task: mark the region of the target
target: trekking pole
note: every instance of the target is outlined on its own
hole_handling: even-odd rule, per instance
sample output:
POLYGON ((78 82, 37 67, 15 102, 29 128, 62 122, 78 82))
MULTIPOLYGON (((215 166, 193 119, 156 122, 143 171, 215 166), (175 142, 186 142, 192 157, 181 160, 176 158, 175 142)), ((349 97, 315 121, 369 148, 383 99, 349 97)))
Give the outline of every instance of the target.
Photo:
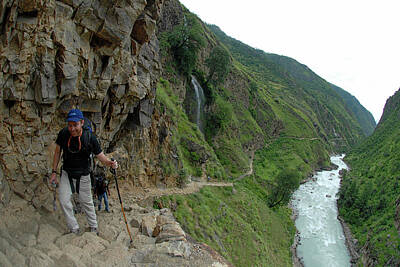
MULTIPOLYGON (((110 170, 113 174, 115 179, 116 187, 118 194, 119 199, 121 207, 121 208, 125 222, 126 226, 130 239, 130 244, 134 243, 133 242, 133 241, 129 228, 126 217, 124 212, 122 200, 121 198, 119 189, 117 180, 116 171, 115 169, 111 168, 111 170, 110 170)), ((111 158, 111 161, 114 161, 114 158, 111 158)))
POLYGON ((57 210, 56 199, 57 184, 53 181, 52 184, 53 190, 54 188, 53 197, 53 211, 56 211, 57 210))

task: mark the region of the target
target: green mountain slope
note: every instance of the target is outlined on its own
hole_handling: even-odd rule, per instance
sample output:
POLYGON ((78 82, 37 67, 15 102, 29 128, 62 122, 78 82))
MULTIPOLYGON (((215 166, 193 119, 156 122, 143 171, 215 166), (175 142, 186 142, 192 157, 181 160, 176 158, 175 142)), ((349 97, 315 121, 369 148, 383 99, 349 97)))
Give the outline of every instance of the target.
MULTIPOLYGON (((228 47, 234 57, 249 71, 249 75, 253 77, 258 82, 262 82, 271 93, 278 97, 283 98, 286 103, 295 108, 302 113, 312 121, 318 131, 321 138, 328 140, 330 144, 337 149, 345 149, 354 144, 365 135, 359 122, 359 114, 355 114, 348 104, 355 105, 352 101, 346 101, 342 96, 332 89, 331 84, 327 82, 316 74, 306 66, 297 62, 296 60, 283 56, 266 53, 260 50, 254 49, 224 34, 217 26, 209 25, 210 29, 215 33, 218 39, 228 47)), ((362 110, 360 114, 367 117, 368 111, 362 110)))
POLYGON ((344 176, 339 201, 341 215, 351 226, 352 232, 359 241, 363 258, 359 261, 372 266, 400 266, 400 209, 399 205, 400 195, 400 91, 397 91, 386 103, 383 115, 374 133, 363 143, 351 151, 345 159, 349 162, 352 170, 344 176))
MULTIPOLYGON (((285 169, 294 174, 297 183, 318 168, 330 166, 329 154, 346 150, 365 137, 361 126, 340 95, 333 90, 329 83, 319 77, 305 66, 290 58, 272 55, 250 47, 227 36, 216 26, 206 25, 176 1, 166 1, 158 35, 161 45, 163 76, 157 88, 156 104, 163 114, 171 114, 171 123, 176 128, 172 135, 176 149, 176 154, 184 170, 179 171, 179 176, 184 178, 190 176, 194 179, 203 179, 209 176, 214 181, 224 179, 234 182, 234 188, 205 188, 193 195, 163 197, 154 204, 159 207, 170 207, 187 233, 195 239, 210 245, 236 266, 291 266, 290 246, 295 232, 294 225, 290 218, 290 209, 285 204, 272 207, 271 198, 285 169), (221 83, 208 82, 210 69, 207 62, 216 46, 228 52, 231 63, 228 74, 221 83), (204 121, 204 132, 200 132, 195 123, 192 107, 197 106, 191 80, 191 74, 195 76, 205 91, 206 103, 202 117, 204 121), (243 179, 237 180, 250 170, 251 165, 253 172, 243 179)), ((162 167, 172 175, 179 170, 173 168, 174 163, 163 162, 162 167)))
POLYGON ((370 112, 363 107, 355 97, 346 91, 339 87, 332 84, 331 83, 332 88, 343 98, 347 106, 354 115, 356 119, 359 123, 365 135, 367 136, 371 135, 374 130, 375 126, 376 128, 376 123, 374 118, 370 112))

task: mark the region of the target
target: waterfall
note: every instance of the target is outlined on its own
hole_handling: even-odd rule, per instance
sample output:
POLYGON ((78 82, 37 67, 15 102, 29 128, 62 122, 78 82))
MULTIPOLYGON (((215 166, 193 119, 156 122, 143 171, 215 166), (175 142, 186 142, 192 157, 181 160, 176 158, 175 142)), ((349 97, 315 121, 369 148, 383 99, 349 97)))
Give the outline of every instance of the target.
POLYGON ((191 78, 191 82, 194 88, 195 92, 197 105, 196 114, 196 123, 200 131, 204 132, 203 126, 201 118, 201 114, 203 110, 204 106, 205 100, 204 92, 202 88, 194 76, 192 74, 191 78))

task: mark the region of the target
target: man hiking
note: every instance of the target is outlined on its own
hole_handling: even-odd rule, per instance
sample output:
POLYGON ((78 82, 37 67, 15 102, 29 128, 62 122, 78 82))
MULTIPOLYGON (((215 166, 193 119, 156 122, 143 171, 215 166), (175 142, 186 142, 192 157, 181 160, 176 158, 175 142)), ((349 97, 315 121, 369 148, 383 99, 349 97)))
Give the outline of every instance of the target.
POLYGON ((79 203, 86 215, 91 232, 98 234, 97 226, 98 227, 96 215, 91 192, 90 169, 90 156, 92 152, 105 166, 110 166, 114 169, 118 168, 118 162, 110 160, 105 156, 95 135, 91 133, 91 128, 84 126, 85 121, 82 112, 78 109, 73 109, 68 113, 67 120, 67 126, 58 133, 52 168, 52 174, 50 179, 50 183, 58 183, 57 178, 57 167, 60 159, 61 151, 63 152, 63 163, 59 185, 59 199, 61 207, 66 219, 66 222, 70 232, 78 234, 80 231, 78 223, 74 215, 73 206, 71 202, 71 195, 76 191, 79 195, 79 203))
POLYGON ((97 177, 94 192, 96 198, 97 195, 99 203, 98 204, 98 211, 102 211, 101 210, 102 199, 104 199, 105 207, 105 211, 108 212, 109 212, 109 206, 108 199, 108 195, 110 195, 109 188, 109 183, 107 179, 103 176, 102 175, 97 177))

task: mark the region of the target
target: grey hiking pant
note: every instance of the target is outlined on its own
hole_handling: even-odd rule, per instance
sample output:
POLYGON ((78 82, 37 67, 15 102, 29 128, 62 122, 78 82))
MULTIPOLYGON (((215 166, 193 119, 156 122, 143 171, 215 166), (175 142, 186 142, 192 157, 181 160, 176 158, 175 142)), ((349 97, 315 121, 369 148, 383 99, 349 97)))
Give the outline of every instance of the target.
MULTIPOLYGON (((63 211, 66 219, 67 225, 70 230, 75 230, 79 228, 78 223, 74 215, 73 206, 71 200, 72 193, 70 184, 67 172, 63 170, 61 176, 59 187, 59 199, 62 211, 63 211)), ((91 186, 90 175, 80 177, 79 195, 79 199, 80 205, 82 209, 85 213, 90 227, 97 227, 97 220, 91 192, 91 186)))

